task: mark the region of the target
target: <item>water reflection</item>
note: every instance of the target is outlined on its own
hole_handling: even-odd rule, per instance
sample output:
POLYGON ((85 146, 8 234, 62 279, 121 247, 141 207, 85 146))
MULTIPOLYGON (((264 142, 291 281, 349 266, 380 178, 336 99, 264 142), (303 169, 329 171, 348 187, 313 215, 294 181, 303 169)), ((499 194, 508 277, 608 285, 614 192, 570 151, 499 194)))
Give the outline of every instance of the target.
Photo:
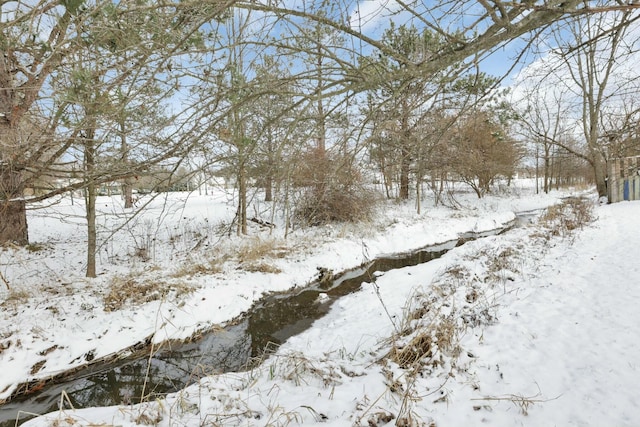
POLYGON ((134 404, 164 394, 177 391, 205 376, 218 372, 240 370, 251 355, 251 336, 247 331, 247 321, 220 331, 208 334, 197 342, 184 344, 174 349, 160 349, 154 356, 103 366, 97 371, 83 373, 72 377, 63 384, 51 386, 35 395, 18 398, 0 407, 0 426, 5 427, 14 426, 17 420, 21 423, 37 414, 42 414, 60 409, 61 401, 64 408, 74 407, 107 406, 119 404, 134 404))

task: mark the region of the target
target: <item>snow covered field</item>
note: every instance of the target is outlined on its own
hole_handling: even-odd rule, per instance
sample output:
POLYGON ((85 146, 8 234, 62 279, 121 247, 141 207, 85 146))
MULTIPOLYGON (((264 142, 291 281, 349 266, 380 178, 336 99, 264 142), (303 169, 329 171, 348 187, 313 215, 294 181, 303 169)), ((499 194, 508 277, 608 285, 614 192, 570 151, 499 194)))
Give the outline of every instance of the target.
MULTIPOLYGON (((640 387, 636 356, 640 342, 637 286, 640 202, 593 206, 596 220, 585 228, 555 235, 549 224, 536 224, 471 242, 434 261, 385 273, 356 293, 342 298, 311 329, 289 340, 259 368, 252 371, 214 376, 165 399, 135 406, 65 410, 31 421, 29 425, 150 425, 396 425, 604 425, 640 425, 640 387)), ((0 295, 0 398, 7 398, 22 381, 46 377, 113 353, 152 336, 153 342, 183 338, 238 316, 263 294, 306 284, 322 266, 340 272, 381 254, 405 251, 456 238, 461 232, 491 229, 513 220, 514 213, 549 206, 567 194, 533 195, 530 188, 521 188, 511 196, 461 199, 463 209, 428 208, 419 216, 410 205, 388 205, 370 223, 297 230, 285 240, 280 226, 272 232, 254 225, 248 238, 223 238, 220 233, 235 211, 222 193, 211 196, 175 194, 168 200, 154 200, 142 216, 118 228, 128 216, 117 199, 105 198, 101 203, 104 233, 114 232, 114 238, 101 249, 98 279, 82 278, 84 236, 81 205, 67 201, 32 213, 29 226, 33 250, 8 248, 0 252, 1 273, 9 284, 0 295), (156 286, 141 301, 117 300, 111 292, 124 282, 130 288, 153 282, 156 286), (270 248, 249 259, 249 249, 263 246, 270 248)))

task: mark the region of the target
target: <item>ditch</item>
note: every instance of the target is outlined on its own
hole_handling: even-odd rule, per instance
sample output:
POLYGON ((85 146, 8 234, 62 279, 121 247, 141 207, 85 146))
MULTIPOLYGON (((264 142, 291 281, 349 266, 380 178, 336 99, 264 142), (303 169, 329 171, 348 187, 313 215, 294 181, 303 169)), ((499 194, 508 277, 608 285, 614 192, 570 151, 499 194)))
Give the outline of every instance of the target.
POLYGON ((172 348, 161 348, 150 357, 151 350, 147 348, 136 352, 136 358, 95 364, 61 378, 59 383, 52 382, 36 392, 17 397, 0 407, 0 427, 6 427, 18 425, 37 415, 58 410, 63 402, 65 408, 73 407, 77 408, 139 403, 141 396, 149 399, 179 390, 203 377, 211 374, 238 371, 249 368, 288 339, 308 329, 314 321, 328 312, 332 304, 341 297, 357 291, 363 283, 370 283, 375 272, 383 272, 424 263, 439 258, 450 250, 471 240, 502 233, 510 228, 528 220, 535 213, 525 213, 508 227, 481 233, 467 233, 452 241, 423 248, 412 252, 380 257, 358 268, 337 274, 330 280, 317 281, 304 289, 266 296, 259 301, 246 313, 226 328, 207 333, 195 341, 176 345, 172 348))

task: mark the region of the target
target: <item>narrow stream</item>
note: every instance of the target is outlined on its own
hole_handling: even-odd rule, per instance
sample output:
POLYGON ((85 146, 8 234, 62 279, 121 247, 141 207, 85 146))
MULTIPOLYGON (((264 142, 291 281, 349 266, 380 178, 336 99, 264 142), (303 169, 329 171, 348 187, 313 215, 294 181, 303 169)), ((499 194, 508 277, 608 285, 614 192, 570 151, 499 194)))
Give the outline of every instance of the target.
POLYGON ((473 239, 501 233, 506 230, 500 229, 480 234, 470 233, 463 235, 457 240, 424 248, 414 252, 378 258, 363 267, 337 275, 332 281, 314 284, 298 292, 272 295, 257 302, 239 321, 223 330, 206 334, 196 342, 181 344, 175 349, 161 349, 150 358, 146 357, 90 367, 66 378, 63 383, 50 385, 35 394, 19 397, 0 407, 0 427, 7 427, 22 423, 35 415, 58 410, 64 391, 66 409, 71 404, 76 408, 135 403, 139 402, 143 392, 146 398, 177 391, 207 375, 245 369, 257 358, 263 355, 266 349, 274 349, 290 337, 298 334, 309 328, 315 320, 326 314, 334 301, 359 289, 363 282, 370 282, 374 271, 382 272, 427 262, 440 257, 453 248, 473 239), (321 293, 327 294, 328 298, 318 298, 321 293))

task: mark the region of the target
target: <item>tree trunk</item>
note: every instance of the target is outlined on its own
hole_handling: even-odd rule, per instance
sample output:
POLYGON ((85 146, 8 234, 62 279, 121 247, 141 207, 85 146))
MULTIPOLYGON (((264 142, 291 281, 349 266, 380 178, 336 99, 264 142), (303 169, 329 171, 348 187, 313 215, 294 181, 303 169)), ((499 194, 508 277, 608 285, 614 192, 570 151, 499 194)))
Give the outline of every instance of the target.
POLYGON ((85 139, 85 151, 84 156, 86 179, 87 177, 87 186, 85 194, 87 227, 87 258, 86 277, 96 278, 96 233, 96 209, 97 189, 93 179, 95 161, 94 130, 87 130, 87 135, 85 139))
POLYGON ((271 175, 271 171, 269 171, 265 179, 265 202, 269 202, 273 201, 273 190, 272 192, 273 184, 273 178, 271 175))
POLYGON ((96 249, 97 245, 96 240, 96 203, 97 193, 95 184, 91 182, 88 185, 86 191, 86 207, 87 229, 87 258, 86 277, 95 278, 96 276, 96 249))
POLYGON ((127 208, 132 208, 133 206, 133 187, 131 183, 131 179, 129 178, 125 178, 124 180, 123 187, 124 207, 127 208))
POLYGON ((393 178, 391 172, 387 171, 383 173, 384 182, 387 200, 392 198, 393 184, 393 178))
POLYGON ((21 172, 14 169, 11 164, 3 163, 0 162, 0 244, 9 242, 13 242, 19 245, 25 245, 29 244, 26 211, 26 205, 23 199, 23 182, 21 172))
POLYGON ((416 204, 417 214, 420 215, 421 213, 421 183, 421 178, 417 177, 416 178, 416 204))
MULTIPOLYGON (((121 160, 124 167, 128 168, 129 164, 129 148, 126 137, 126 126, 124 118, 120 118, 119 127, 120 125, 121 153, 121 160)), ((122 186, 122 194, 124 201, 124 208, 133 208, 133 200, 132 181, 130 177, 123 179, 122 186)))
POLYGON ((544 151, 544 185, 543 190, 545 194, 549 194, 551 179, 551 171, 550 152, 550 148, 548 144, 545 144, 544 151))
POLYGON ((405 98, 402 102, 401 131, 401 143, 400 152, 401 156, 400 163, 400 191, 399 196, 401 200, 409 200, 409 176, 411 164, 411 132, 409 128, 409 119, 411 112, 405 98))
POLYGON ((535 170, 536 190, 536 194, 539 194, 539 149, 540 148, 536 147, 535 166, 535 170))
POLYGON ((391 199, 391 192, 393 185, 393 180, 390 172, 386 166, 386 161, 383 155, 380 155, 380 170, 382 177, 387 199, 391 199))
POLYGON ((247 198, 246 177, 246 173, 245 169, 244 162, 241 162, 238 173, 238 195, 239 199, 238 204, 238 222, 237 235, 247 235, 247 198))
POLYGON ((24 200, 17 200, 15 201, 3 201, 0 207, 0 243, 14 242, 19 245, 26 245, 29 243, 28 238, 28 233, 26 217, 26 206, 24 200))
POLYGON ((483 195, 479 187, 475 186, 471 187, 473 188, 478 198, 478 199, 482 199, 483 195))
POLYGON ((317 81, 316 92, 317 102, 317 116, 316 120, 317 124, 316 146, 315 161, 316 161, 314 175, 316 178, 316 191, 319 197, 324 197, 328 182, 329 176, 329 172, 326 166, 328 166, 326 159, 327 155, 326 150, 326 122, 325 111, 322 98, 323 78, 323 66, 322 61, 323 57, 322 50, 322 46, 319 42, 317 45, 317 61, 316 65, 317 81))
POLYGON ((409 150, 405 143, 403 143, 401 154, 400 183, 400 192, 399 196, 401 200, 408 200, 409 196, 409 181, 410 159, 409 150))
MULTIPOLYGON (((59 45, 67 42, 67 29, 71 21, 71 13, 66 7, 63 15, 58 15, 57 21, 49 22, 43 27, 30 28, 34 34, 38 34, 48 41, 47 48, 52 54, 36 53, 40 48, 38 43, 34 43, 30 46, 11 46, 11 40, 7 44, 5 31, 10 32, 15 23, 4 21, 6 11, 3 9, 2 34, 0 38, 0 145, 5 151, 0 155, 0 245, 11 241, 21 245, 28 245, 28 236, 26 206, 23 196, 25 178, 19 169, 4 157, 5 154, 16 155, 10 151, 13 141, 8 141, 18 129, 24 117, 38 98, 38 94, 48 75, 61 62, 63 49, 58 49, 59 45), (28 65, 20 61, 26 57, 35 62, 28 65), (45 28, 50 28, 48 35, 41 31, 45 28), (17 76, 24 76, 22 82, 17 76), (28 68, 29 72, 19 71, 28 68)), ((44 16, 34 15, 32 22, 39 22, 44 16)), ((2 1, 0 8, 6 3, 2 1)))
POLYGON ((594 157, 594 163, 593 167, 594 173, 594 177, 599 198, 608 196, 607 192, 606 177, 606 162, 602 154, 596 154, 594 157))

